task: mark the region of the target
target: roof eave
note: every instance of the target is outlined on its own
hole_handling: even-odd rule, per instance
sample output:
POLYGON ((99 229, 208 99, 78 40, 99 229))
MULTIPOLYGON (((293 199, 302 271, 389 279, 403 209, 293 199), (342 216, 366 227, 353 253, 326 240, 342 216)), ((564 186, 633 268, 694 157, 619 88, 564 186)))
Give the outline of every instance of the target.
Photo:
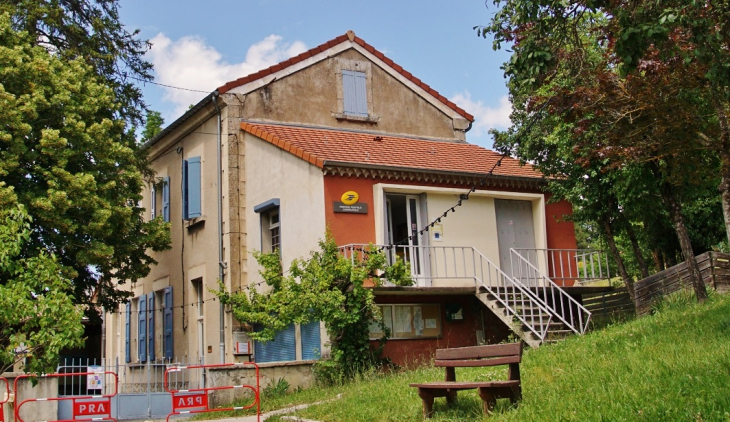
POLYGON ((329 160, 324 160, 324 167, 345 167, 366 169, 373 170, 394 171, 403 172, 417 172, 433 174, 466 178, 509 180, 521 182, 543 184, 548 181, 543 177, 532 177, 518 176, 498 175, 486 173, 472 172, 466 172, 442 170, 424 168, 395 166, 379 165, 352 162, 329 160))

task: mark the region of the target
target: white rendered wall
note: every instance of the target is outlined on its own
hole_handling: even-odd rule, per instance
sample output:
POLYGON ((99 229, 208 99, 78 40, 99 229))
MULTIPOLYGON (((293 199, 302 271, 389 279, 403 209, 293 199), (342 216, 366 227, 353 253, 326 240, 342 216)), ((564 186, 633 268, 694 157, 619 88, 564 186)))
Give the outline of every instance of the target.
MULTIPOLYGON (((282 262, 285 273, 289 268, 292 259, 309 257, 310 252, 318 248, 318 241, 324 238, 326 228, 324 202, 324 179, 321 169, 273 145, 250 134, 245 134, 246 204, 246 246, 248 253, 261 250, 261 226, 260 215, 254 212, 255 206, 275 198, 280 199, 280 225, 282 262)), ((247 269, 249 283, 258 283, 263 279, 259 274, 261 268, 253 257, 249 256, 247 269)), ((320 324, 320 336, 323 355, 330 352, 323 346, 329 341, 324 324, 320 324)), ((301 351, 297 340, 297 359, 301 358, 301 351)), ((266 286, 259 286, 258 290, 263 291, 266 286)))

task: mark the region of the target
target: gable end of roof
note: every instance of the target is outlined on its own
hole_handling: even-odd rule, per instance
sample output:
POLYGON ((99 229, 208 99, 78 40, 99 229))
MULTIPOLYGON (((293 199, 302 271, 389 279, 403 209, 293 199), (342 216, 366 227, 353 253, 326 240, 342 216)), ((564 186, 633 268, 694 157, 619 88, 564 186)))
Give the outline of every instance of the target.
POLYGON ((217 89, 220 94, 224 94, 234 88, 244 85, 285 69, 307 59, 345 42, 350 42, 348 34, 351 34, 353 42, 364 49, 420 88, 470 122, 474 122, 474 116, 452 102, 415 76, 398 65, 389 58, 359 37, 355 36, 352 30, 348 32, 296 56, 254 73, 238 79, 228 82, 217 89))

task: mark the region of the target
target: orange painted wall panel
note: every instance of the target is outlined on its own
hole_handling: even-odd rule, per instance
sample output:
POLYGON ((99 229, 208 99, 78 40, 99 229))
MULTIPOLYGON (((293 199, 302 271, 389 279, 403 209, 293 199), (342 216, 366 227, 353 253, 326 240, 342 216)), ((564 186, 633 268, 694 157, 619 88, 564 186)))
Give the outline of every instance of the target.
POLYGON ((338 245, 344 245, 352 243, 375 243, 375 211, 373 207, 373 185, 378 181, 371 179, 326 176, 324 179, 326 223, 338 245), (340 201, 342 194, 348 191, 356 191, 359 195, 359 203, 367 204, 369 213, 365 214, 334 213, 334 201, 340 201))
MULTIPOLYGON (((566 216, 572 215, 572 205, 565 200, 559 202, 546 204, 546 219, 547 245, 548 249, 577 249, 574 223, 565 219, 566 216)), ((549 276, 553 278, 559 285, 571 286, 576 282, 572 277, 579 272, 575 258, 575 253, 566 251, 552 253, 548 256, 549 276)))
MULTIPOLYGON (((547 203, 545 209, 546 217, 547 247, 550 249, 576 249, 576 244, 574 224, 572 221, 566 221, 564 216, 568 215, 572 215, 572 205, 564 200, 556 203, 547 203)), ((546 202, 550 197, 546 195, 546 202)))

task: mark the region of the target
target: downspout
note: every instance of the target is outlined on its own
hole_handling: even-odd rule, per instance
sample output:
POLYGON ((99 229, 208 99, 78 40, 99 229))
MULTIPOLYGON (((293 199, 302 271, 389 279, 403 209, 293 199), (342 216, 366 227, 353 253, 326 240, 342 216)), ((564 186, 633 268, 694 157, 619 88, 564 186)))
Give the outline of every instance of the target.
MULTIPOLYGON (((219 94, 217 90, 212 93, 211 100, 217 112, 217 191, 218 203, 218 251, 219 279, 221 283, 224 283, 225 271, 226 266, 223 255, 223 245, 222 222, 223 217, 222 208, 222 179, 221 175, 222 169, 222 145, 221 128, 222 124, 221 111, 217 104, 219 94)), ((220 343, 219 347, 220 353, 220 364, 225 363, 225 335, 224 306, 221 302, 219 314, 220 322, 220 343)))

